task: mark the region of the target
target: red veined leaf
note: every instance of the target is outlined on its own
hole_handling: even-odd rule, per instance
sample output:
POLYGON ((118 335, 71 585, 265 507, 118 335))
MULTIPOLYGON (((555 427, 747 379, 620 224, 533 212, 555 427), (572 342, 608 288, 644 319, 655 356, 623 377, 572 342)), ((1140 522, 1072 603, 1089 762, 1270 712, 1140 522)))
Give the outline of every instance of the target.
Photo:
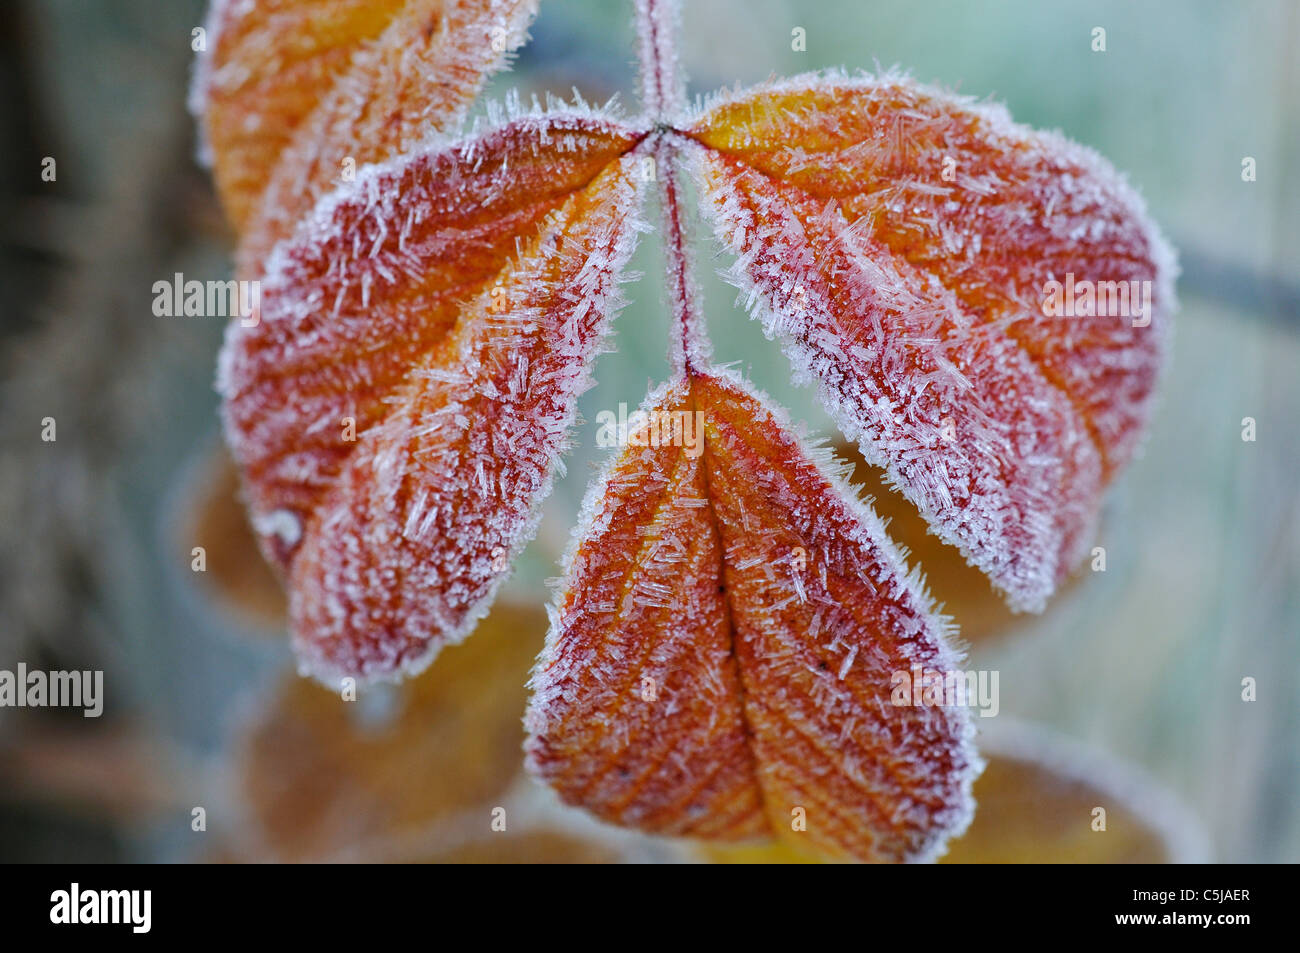
POLYGON ((295 222, 341 173, 341 164, 350 157, 358 166, 389 158, 429 131, 446 128, 459 119, 482 87, 485 77, 501 65, 508 51, 520 45, 537 0, 287 0, 215 0, 208 17, 208 55, 200 62, 193 99, 196 110, 201 111, 216 182, 232 222, 242 230, 258 212, 259 198, 270 182, 274 187, 276 206, 262 216, 253 245, 240 255, 256 265, 275 242, 290 233, 295 222))
POLYGON ((686 149, 720 238, 740 258, 731 274, 771 336, 781 336, 797 368, 817 378, 824 402, 871 462, 882 466, 945 540, 956 545, 1005 592, 1014 609, 1039 609, 1089 546, 1103 488, 1133 453, 1149 409, 1173 301, 1174 259, 1137 196, 1101 157, 1060 137, 1014 125, 1001 107, 971 102, 890 74, 879 79, 806 76, 736 94, 709 107, 690 130, 693 148, 686 149), (1052 280, 1066 289, 1107 294, 1107 306, 1090 318, 1048 315, 1062 301, 1052 280))
POLYGON ((639 135, 617 123, 577 113, 522 118, 463 146, 418 152, 362 171, 353 187, 326 198, 274 254, 264 288, 260 324, 231 324, 219 373, 228 441, 242 469, 253 520, 268 553, 288 569, 294 642, 304 667, 325 681, 344 675, 376 677, 421 670, 442 644, 462 638, 485 609, 513 557, 533 531, 535 505, 549 490, 552 473, 610 315, 621 303, 616 281, 634 243, 641 176, 628 156, 639 135))
MULTIPOLYGON (((365 171, 350 189, 324 201, 273 261, 263 287, 261 319, 255 326, 231 325, 218 370, 228 441, 243 471, 254 522, 304 521, 357 444, 342 437, 343 420, 352 418, 358 437, 392 412, 391 399, 450 332, 467 304, 486 293, 487 303, 501 313, 510 310, 504 283, 519 241, 534 239, 565 202, 589 187, 605 167, 634 144, 635 136, 616 124, 574 113, 513 122, 475 142, 422 153, 365 171)), ((278 562, 285 563, 289 551, 275 545, 278 562)))
POLYGON ((803 450, 784 421, 739 380, 717 370, 677 380, 647 399, 645 421, 591 492, 544 651, 533 676, 526 749, 530 768, 558 790, 562 798, 613 822, 663 834, 734 840, 779 834, 832 855, 867 860, 924 859, 935 855, 971 817, 970 786, 978 768, 966 709, 891 705, 892 675, 915 666, 951 671, 958 660, 915 575, 910 577, 873 513, 855 501, 821 465, 830 455, 803 450))

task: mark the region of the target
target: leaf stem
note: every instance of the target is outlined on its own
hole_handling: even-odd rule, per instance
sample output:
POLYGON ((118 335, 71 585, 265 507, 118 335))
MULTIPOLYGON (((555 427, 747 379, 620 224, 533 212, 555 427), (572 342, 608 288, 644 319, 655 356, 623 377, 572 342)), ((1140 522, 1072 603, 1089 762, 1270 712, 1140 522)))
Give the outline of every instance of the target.
POLYGON ((671 353, 675 369, 688 378, 709 363, 709 345, 699 306, 699 294, 694 282, 691 259, 684 234, 678 177, 678 144, 672 139, 672 133, 664 132, 659 135, 654 156, 662 186, 661 198, 665 257, 667 262, 667 284, 672 315, 679 334, 673 338, 671 353))
POLYGON ((679 113, 685 106, 685 83, 676 48, 677 34, 680 24, 680 11, 679 0, 636 0, 635 6, 643 106, 652 119, 661 120, 679 113))
POLYGON ((685 108, 685 83, 676 48, 680 19, 679 0, 635 0, 643 106, 656 127, 653 148, 653 158, 662 187, 661 199, 665 256, 667 260, 667 282, 672 315, 680 333, 674 336, 671 351, 674 368, 687 377, 708 364, 708 342, 700 317, 698 297, 684 234, 678 178, 678 144, 674 141, 671 123, 685 108))

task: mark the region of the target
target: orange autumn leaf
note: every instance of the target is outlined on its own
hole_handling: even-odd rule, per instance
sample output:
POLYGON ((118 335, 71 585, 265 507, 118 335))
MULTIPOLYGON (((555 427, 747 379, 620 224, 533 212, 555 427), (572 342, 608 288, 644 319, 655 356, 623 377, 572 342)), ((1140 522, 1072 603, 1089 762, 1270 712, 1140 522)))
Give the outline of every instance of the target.
POLYGON ((817 379, 823 401, 870 462, 883 467, 936 531, 992 579, 1014 608, 1038 610, 1090 547, 1103 489, 1133 453, 1149 410, 1173 302, 1174 256, 1146 215, 1141 200, 1102 158, 1062 137, 1014 125, 1002 107, 976 103, 891 75, 855 78, 817 75, 791 79, 721 98, 692 123, 687 153, 721 241, 740 258, 730 274, 771 336, 780 336, 798 370, 817 379), (1054 313, 1056 290, 1071 292, 1113 288, 1117 313, 1054 313))
POLYGON ((664 834, 736 840, 781 834, 835 855, 867 860, 927 859, 969 821, 969 788, 978 766, 964 709, 892 705, 891 673, 916 666, 949 671, 958 661, 916 580, 894 552, 874 515, 847 496, 756 394, 727 373, 695 371, 647 399, 645 423, 585 504, 589 523, 571 560, 546 649, 538 663, 528 718, 530 768, 572 802, 614 822, 664 834))
POLYGON ((323 195, 362 166, 392 158, 428 140, 431 133, 452 128, 480 90, 488 74, 501 66, 508 51, 520 45, 538 0, 442 0, 431 14, 427 2, 409 3, 373 50, 357 58, 348 72, 340 78, 274 166, 262 198, 239 245, 239 271, 254 275, 275 244, 292 233, 296 224, 323 195))
POLYGON ((342 676, 385 677, 421 670, 444 643, 459 641, 482 615, 511 562, 534 529, 536 504, 545 494, 609 319, 622 302, 616 284, 634 243, 638 181, 629 151, 638 137, 616 123, 574 112, 522 118, 462 146, 417 152, 393 164, 369 167, 354 185, 320 206, 269 264, 259 323, 230 325, 220 375, 228 440, 243 471, 255 528, 290 580, 292 634, 303 666, 326 682, 342 676))
POLYGON ((536 0, 261 0, 257 3, 219 0, 212 5, 206 27, 206 55, 200 62, 193 94, 194 108, 203 115, 206 147, 228 215, 239 230, 259 215, 259 200, 270 182, 277 206, 261 212, 250 250, 242 255, 246 267, 254 266, 340 174, 346 159, 359 166, 388 158, 432 130, 448 128, 458 120, 480 90, 487 75, 501 66, 508 51, 519 45, 536 8, 536 0))
POLYGON ((206 23, 205 55, 200 58, 192 98, 202 117, 202 131, 217 187, 230 220, 240 228, 252 211, 269 174, 292 135, 325 96, 338 75, 346 70, 358 46, 376 40, 406 0, 344 0, 331 4, 313 4, 290 0, 260 4, 213 0, 206 23))

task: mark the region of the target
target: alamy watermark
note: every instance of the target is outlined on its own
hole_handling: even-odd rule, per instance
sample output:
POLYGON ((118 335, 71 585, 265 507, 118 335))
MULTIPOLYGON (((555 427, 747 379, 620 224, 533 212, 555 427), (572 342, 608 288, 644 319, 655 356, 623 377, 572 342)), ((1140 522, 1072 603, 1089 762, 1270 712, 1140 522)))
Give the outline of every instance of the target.
POLYGON ((259 280, 185 280, 184 274, 176 272, 172 281, 160 280, 153 284, 153 314, 159 317, 238 317, 244 327, 256 327, 260 321, 261 301, 261 288, 259 280))
POLYGON ((16 671, 0 670, 0 707, 57 707, 82 708, 84 718, 100 717, 103 709, 103 671, 55 671, 29 670, 25 663, 19 662, 16 671))
POLYGON ((701 455, 704 448, 704 413, 700 411, 675 410, 671 411, 656 410, 649 412, 638 409, 629 414, 627 404, 620 402, 617 414, 608 410, 600 411, 595 418, 599 427, 596 438, 597 446, 604 448, 625 446, 644 447, 680 446, 684 448, 687 456, 693 459, 701 455))
POLYGON ((1074 272, 1066 273, 1064 283, 1054 280, 1047 281, 1043 286, 1042 312, 1048 317, 1126 317, 1131 319, 1131 326, 1137 328, 1150 326, 1152 314, 1152 284, 1151 280, 1105 281, 1075 280, 1074 272))
POLYGON ((100 925, 118 924, 131 926, 134 933, 140 934, 151 932, 151 890, 145 889, 100 890, 82 889, 79 883, 73 882, 68 890, 56 890, 51 895, 50 923, 58 925, 77 925, 81 924, 100 925))
POLYGON ((999 672, 986 670, 970 671, 928 669, 920 665, 914 665, 908 670, 894 671, 891 676, 891 702, 898 707, 972 707, 978 709, 981 717, 995 717, 999 710, 999 672))

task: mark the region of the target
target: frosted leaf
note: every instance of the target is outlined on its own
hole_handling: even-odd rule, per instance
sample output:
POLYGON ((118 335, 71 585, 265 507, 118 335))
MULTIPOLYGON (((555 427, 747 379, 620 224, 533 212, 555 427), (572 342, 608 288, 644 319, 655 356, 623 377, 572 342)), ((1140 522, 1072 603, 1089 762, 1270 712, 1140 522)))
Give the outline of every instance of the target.
POLYGON ((944 539, 955 544, 1005 592, 1014 608, 1039 609, 1091 543, 1102 490, 1132 455, 1147 416, 1164 349, 1176 264, 1138 197, 1100 156, 1061 137, 1014 125, 1001 107, 974 103, 890 74, 883 77, 805 76, 761 87, 711 102, 689 132, 697 144, 685 150, 721 242, 739 257, 729 276, 771 336, 781 338, 797 368, 816 379, 824 402, 871 462, 881 465, 944 539), (1129 312, 1050 317, 1043 309, 1050 283, 1072 280, 1136 289, 1129 312))
POLYGON ((529 766, 567 800, 611 821, 656 833, 725 839, 790 835, 831 855, 867 860, 928 859, 969 822, 970 786, 981 765, 970 744, 971 726, 965 709, 891 705, 891 673, 916 665, 951 671, 960 661, 925 593, 890 545, 877 518, 801 447, 785 419, 736 377, 717 370, 673 382, 647 398, 645 412, 703 414, 704 453, 695 457, 681 446, 628 447, 589 492, 548 638, 533 677, 526 748, 529 766), (806 811, 807 832, 791 833, 791 811, 806 811))
POLYGON ((622 304, 616 282, 641 226, 635 212, 640 184, 627 153, 638 137, 622 126, 581 113, 522 118, 460 145, 423 151, 364 170, 352 186, 326 198, 272 258, 263 290, 262 321, 255 326, 230 325, 218 375, 228 441, 242 469, 255 522, 265 513, 289 512, 303 522, 302 541, 289 553, 264 539, 269 554, 287 568, 295 645, 307 666, 325 682, 341 675, 387 676, 424 667, 443 643, 459 640, 476 621, 534 526, 536 504, 546 493, 610 315, 622 304))
POLYGON ((202 154, 210 160, 228 214, 240 230, 257 217, 261 196, 270 184, 275 208, 262 213, 254 241, 241 256, 249 278, 276 240, 290 233, 294 223, 339 176, 346 158, 360 165, 392 157, 429 131, 454 127, 487 78, 522 41, 538 0, 264 0, 214 0, 206 22, 208 44, 196 67, 190 107, 204 119, 202 154))

